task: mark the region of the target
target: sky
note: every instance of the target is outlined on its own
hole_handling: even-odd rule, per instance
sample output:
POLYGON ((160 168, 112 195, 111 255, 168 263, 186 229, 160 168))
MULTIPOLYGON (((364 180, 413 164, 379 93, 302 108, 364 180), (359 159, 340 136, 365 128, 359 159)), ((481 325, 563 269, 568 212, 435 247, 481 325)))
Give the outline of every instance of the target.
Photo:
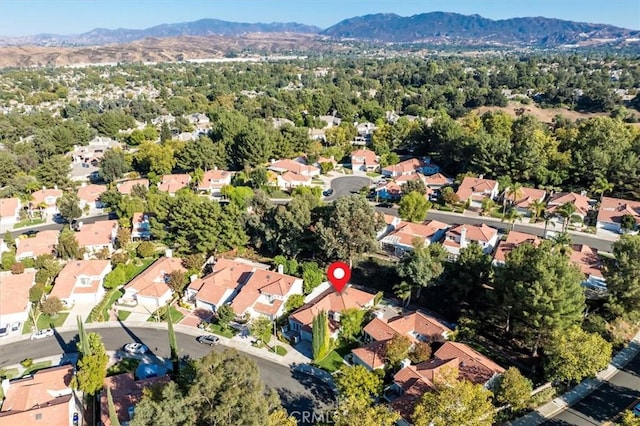
POLYGON ((120 28, 141 29, 164 23, 186 22, 206 18, 212 18, 240 22, 296 22, 315 25, 325 28, 347 18, 373 13, 394 13, 405 16, 434 11, 454 12, 464 14, 476 14, 493 19, 503 19, 513 17, 540 16, 586 22, 610 24, 626 28, 640 29, 640 0, 222 0, 7 0, 0 0, 0 36, 19 36, 43 33, 74 34, 85 32, 95 28, 120 28))

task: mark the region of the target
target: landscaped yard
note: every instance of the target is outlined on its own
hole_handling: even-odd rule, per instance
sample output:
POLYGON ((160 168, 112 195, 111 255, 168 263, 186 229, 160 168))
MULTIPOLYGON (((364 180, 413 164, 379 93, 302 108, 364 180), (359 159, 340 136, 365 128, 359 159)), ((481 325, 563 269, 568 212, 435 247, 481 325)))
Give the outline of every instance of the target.
MULTIPOLYGON (((50 328, 57 328, 62 326, 69 314, 68 312, 59 313, 55 318, 52 318, 47 315, 43 314, 40 315, 37 320, 37 326, 38 330, 50 328)), ((30 316, 25 322, 23 328, 22 334, 29 334, 34 332, 33 327, 33 323, 30 316)))
POLYGON ((128 318, 131 313, 131 311, 123 310, 118 310, 117 316, 119 321, 124 321, 128 318))
POLYGON ((341 368, 344 364, 343 358, 334 350, 329 353, 326 357, 319 361, 315 362, 317 366, 329 372, 334 372, 341 368))
POLYGON ((124 373, 131 372, 135 372, 135 371, 140 363, 140 359, 130 358, 125 358, 111 366, 107 370, 107 376, 111 376, 124 373))
POLYGON ((42 224, 46 223, 44 219, 36 219, 32 220, 28 219, 26 219, 16 223, 14 226, 14 229, 22 228, 24 227, 42 224))
MULTIPOLYGON (((172 305, 169 309, 169 314, 174 324, 176 324, 185 317, 185 316, 172 305)), ((148 318, 147 322, 157 322, 157 317, 165 318, 165 314, 166 308, 161 308, 148 318)))
POLYGON ((10 379, 14 378, 18 376, 19 372, 17 368, 11 368, 7 369, 0 369, 0 379, 10 379))
POLYGON ((223 330, 221 326, 216 323, 214 323, 209 325, 208 330, 209 331, 213 333, 224 337, 231 338, 237 333, 237 330, 233 329, 234 328, 228 327, 223 330))
POLYGON ((106 322, 109 318, 109 311, 116 300, 120 298, 124 294, 123 290, 116 289, 110 293, 105 294, 106 301, 103 305, 102 310, 102 317, 106 322))
POLYGON ((22 373, 22 377, 26 376, 38 370, 39 370, 50 367, 52 363, 50 360, 48 360, 39 362, 33 364, 29 367, 22 373))
POLYGON ((278 345, 271 349, 271 352, 274 352, 279 355, 283 356, 287 354, 287 350, 283 347, 278 345))

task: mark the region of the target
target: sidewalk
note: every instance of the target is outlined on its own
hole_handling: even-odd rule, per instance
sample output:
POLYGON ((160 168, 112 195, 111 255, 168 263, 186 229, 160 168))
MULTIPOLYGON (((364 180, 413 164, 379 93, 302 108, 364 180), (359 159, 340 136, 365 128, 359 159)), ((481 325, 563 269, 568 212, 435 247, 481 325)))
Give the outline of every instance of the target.
POLYGON ((640 351, 640 332, 638 332, 629 344, 614 357, 606 368, 598 373, 595 378, 586 379, 568 392, 528 414, 507 424, 514 426, 532 426, 540 424, 588 396, 590 394, 606 382, 636 356, 640 351))

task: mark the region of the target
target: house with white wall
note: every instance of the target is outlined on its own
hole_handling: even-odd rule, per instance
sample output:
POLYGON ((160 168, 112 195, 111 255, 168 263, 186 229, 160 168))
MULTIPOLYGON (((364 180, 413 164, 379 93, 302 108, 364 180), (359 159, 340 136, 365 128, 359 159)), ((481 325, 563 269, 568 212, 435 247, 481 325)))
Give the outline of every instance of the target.
POLYGON ((198 185, 198 190, 205 192, 214 197, 220 197, 222 187, 226 186, 231 184, 232 173, 230 171, 220 170, 215 169, 213 170, 209 170, 204 173, 201 181, 198 185))
POLYGON ((498 231, 494 228, 490 227, 483 223, 482 225, 468 225, 470 224, 455 226, 447 231, 443 243, 444 248, 449 252, 450 258, 455 259, 459 254, 461 249, 474 242, 480 245, 484 253, 492 253, 498 241, 498 231))
POLYGON ((118 220, 108 220, 106 221, 100 221, 82 226, 79 231, 74 234, 79 247, 85 250, 84 258, 88 259, 92 257, 106 249, 109 255, 113 253, 118 227, 118 220))
POLYGON ((105 293, 103 282, 105 277, 112 269, 111 262, 107 260, 89 259, 91 260, 73 260, 68 262, 63 268, 55 279, 53 288, 47 297, 56 297, 62 301, 67 307, 73 306, 76 302, 83 303, 97 303, 101 301, 105 293))
POLYGON ((22 206, 21 202, 18 198, 12 197, 14 198, 4 198, 0 199, 0 228, 12 228, 15 224, 19 222, 20 218, 20 213, 22 206))
POLYGON ((495 200, 498 195, 499 185, 497 181, 480 177, 476 178, 472 177, 465 177, 459 187, 456 193, 461 203, 469 205, 469 208, 481 208, 483 199, 490 199, 495 200))
POLYGON ((398 257, 400 257, 409 251, 413 250, 414 243, 417 241, 424 245, 428 245, 432 243, 440 241, 449 227, 448 224, 432 220, 421 223, 414 223, 402 221, 397 224, 394 229, 380 240, 381 247, 386 251, 398 257))
POLYGON ((635 223, 636 231, 640 225, 640 201, 634 201, 609 197, 603 197, 599 209, 597 219, 597 230, 605 230, 617 233, 622 233, 622 228, 621 224, 623 216, 630 216, 635 223))
POLYGON ((152 312, 164 305, 171 299, 172 293, 171 289, 167 284, 170 274, 174 271, 180 271, 186 274, 186 269, 182 264, 182 259, 166 256, 160 258, 147 268, 124 287, 125 292, 122 298, 127 303, 134 303, 142 306, 152 312))
POLYGON ((10 271, 0 272, 0 327, 15 328, 19 329, 18 334, 22 331, 21 325, 28 319, 30 306, 29 295, 29 289, 34 285, 36 271, 31 268, 20 274, 13 275, 10 271), (9 327, 13 325, 18 325, 18 327, 9 327))

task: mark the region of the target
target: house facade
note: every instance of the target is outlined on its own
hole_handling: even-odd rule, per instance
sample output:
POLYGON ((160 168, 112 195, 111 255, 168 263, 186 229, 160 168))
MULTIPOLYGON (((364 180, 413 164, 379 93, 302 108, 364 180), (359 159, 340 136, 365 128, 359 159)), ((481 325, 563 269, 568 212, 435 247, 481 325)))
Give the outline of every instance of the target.
POLYGON ((12 227, 19 222, 20 218, 20 211, 22 207, 22 203, 19 199, 14 197, 15 198, 6 198, 0 199, 0 227, 12 227))
POLYGON ((517 212, 525 216, 530 216, 531 214, 530 208, 533 203, 538 202, 543 202, 547 196, 546 191, 538 189, 526 187, 522 187, 515 193, 511 193, 509 188, 506 189, 503 197, 505 201, 509 202, 511 206, 517 210, 517 212))
POLYGON ((36 210, 41 209, 45 216, 46 217, 52 217, 59 213, 56 203, 58 199, 63 196, 63 191, 56 188, 50 189, 43 188, 43 189, 32 193, 32 200, 30 203, 30 210, 36 210))
POLYGON ((379 168, 379 160, 375 153, 370 150, 363 149, 351 152, 351 159, 352 169, 354 173, 360 174, 364 174, 368 172, 376 172, 379 168))
POLYGON ((99 197, 108 190, 106 185, 87 184, 83 184, 77 189, 77 194, 80 201, 79 205, 81 209, 88 208, 90 212, 95 212, 99 209, 101 209, 104 207, 99 197))
POLYGON ((122 299, 126 302, 138 304, 143 306, 152 312, 164 305, 171 299, 172 291, 166 283, 172 271, 180 271, 186 274, 186 270, 182 265, 182 259, 164 256, 160 258, 156 261, 124 287, 125 292, 122 299))
POLYGON ((409 251, 413 250, 414 242, 419 241, 424 245, 428 245, 441 240, 450 226, 441 222, 431 220, 424 223, 414 223, 401 221, 395 227, 395 229, 390 232, 380 240, 381 247, 386 251, 398 257, 400 257, 409 251))
POLYGON ((112 270, 111 263, 109 260, 102 260, 92 259, 90 260, 77 260, 68 262, 56 277, 53 288, 48 297, 56 297, 62 301, 66 307, 73 306, 76 302, 83 303, 98 303, 103 297, 105 293, 103 282, 106 275, 112 270))
POLYGON ((547 204, 547 212, 551 214, 555 215, 557 221, 561 223, 563 222, 563 218, 559 215, 558 210, 563 204, 572 204, 575 208, 575 212, 573 216, 578 216, 583 223, 587 216, 587 215, 591 208, 589 198, 584 194, 579 194, 571 192, 567 193, 557 193, 551 196, 547 204))
POLYGON ((191 181, 191 176, 188 174, 173 174, 171 175, 163 175, 161 180, 158 184, 158 190, 160 191, 169 193, 171 195, 175 195, 176 192, 185 187, 188 186, 191 181))
POLYGON ((640 225, 640 201, 633 201, 609 197, 603 197, 601 203, 597 218, 597 230, 605 230, 617 233, 623 233, 622 220, 624 216, 630 216, 635 223, 635 230, 637 230, 640 225))
POLYGON ((84 258, 89 259, 105 249, 109 254, 113 254, 118 227, 118 220, 108 220, 106 221, 100 221, 82 226, 78 232, 76 232, 75 237, 78 243, 79 247, 85 249, 84 258))
POLYGON ((401 176, 411 175, 413 174, 420 173, 424 175, 432 175, 440 171, 440 167, 434 163, 432 163, 429 157, 421 159, 413 158, 400 162, 400 163, 382 168, 381 172, 383 176, 395 178, 401 176))
POLYGON ((205 192, 215 197, 220 197, 222 187, 226 186, 231 184, 232 173, 228 171, 220 170, 209 170, 204 173, 201 181, 198 186, 198 190, 205 192))
POLYGON ((149 189, 149 179, 134 179, 121 182, 116 185, 118 192, 124 195, 131 195, 132 190, 135 186, 139 185, 146 189, 149 189))
POLYGON ((133 214, 132 218, 131 239, 133 241, 138 241, 142 240, 146 241, 150 240, 152 236, 151 232, 149 216, 150 215, 143 213, 138 212, 133 214))
POLYGON ((38 232, 35 236, 28 238, 18 238, 15 240, 16 250, 16 260, 21 261, 27 258, 35 258, 41 255, 56 253, 56 247, 58 243, 59 231, 55 230, 47 230, 38 232))
POLYGON ((476 178, 472 177, 465 177, 459 187, 456 193, 461 203, 468 204, 469 208, 478 209, 482 207, 482 201, 487 198, 494 200, 497 198, 498 194, 499 186, 497 181, 488 179, 481 177, 476 178))
POLYGON ((508 234, 505 240, 500 240, 494 254, 493 264, 496 266, 502 265, 505 263, 507 255, 517 247, 522 244, 532 244, 537 247, 541 242, 542 240, 537 236, 512 230, 508 234))
POLYGON ((603 262, 599 255, 597 250, 583 244, 575 244, 571 246, 570 257, 570 261, 578 267, 584 275, 584 280, 581 284, 586 287, 597 290, 605 290, 607 286, 606 281, 603 275, 603 262))
POLYGON ((21 326, 28 318, 30 306, 29 295, 29 289, 35 284, 35 270, 26 270, 24 273, 15 275, 8 271, 0 272, 0 327, 15 328, 19 329, 18 333, 22 330, 21 326), (13 325, 17 325, 17 327, 9 327, 13 325))
POLYGON ((450 255, 450 258, 455 259, 459 254, 461 249, 474 242, 480 245, 484 253, 488 254, 492 252, 498 241, 498 231, 494 228, 490 227, 483 223, 482 225, 460 225, 452 228, 446 232, 445 238, 443 245, 450 255))

